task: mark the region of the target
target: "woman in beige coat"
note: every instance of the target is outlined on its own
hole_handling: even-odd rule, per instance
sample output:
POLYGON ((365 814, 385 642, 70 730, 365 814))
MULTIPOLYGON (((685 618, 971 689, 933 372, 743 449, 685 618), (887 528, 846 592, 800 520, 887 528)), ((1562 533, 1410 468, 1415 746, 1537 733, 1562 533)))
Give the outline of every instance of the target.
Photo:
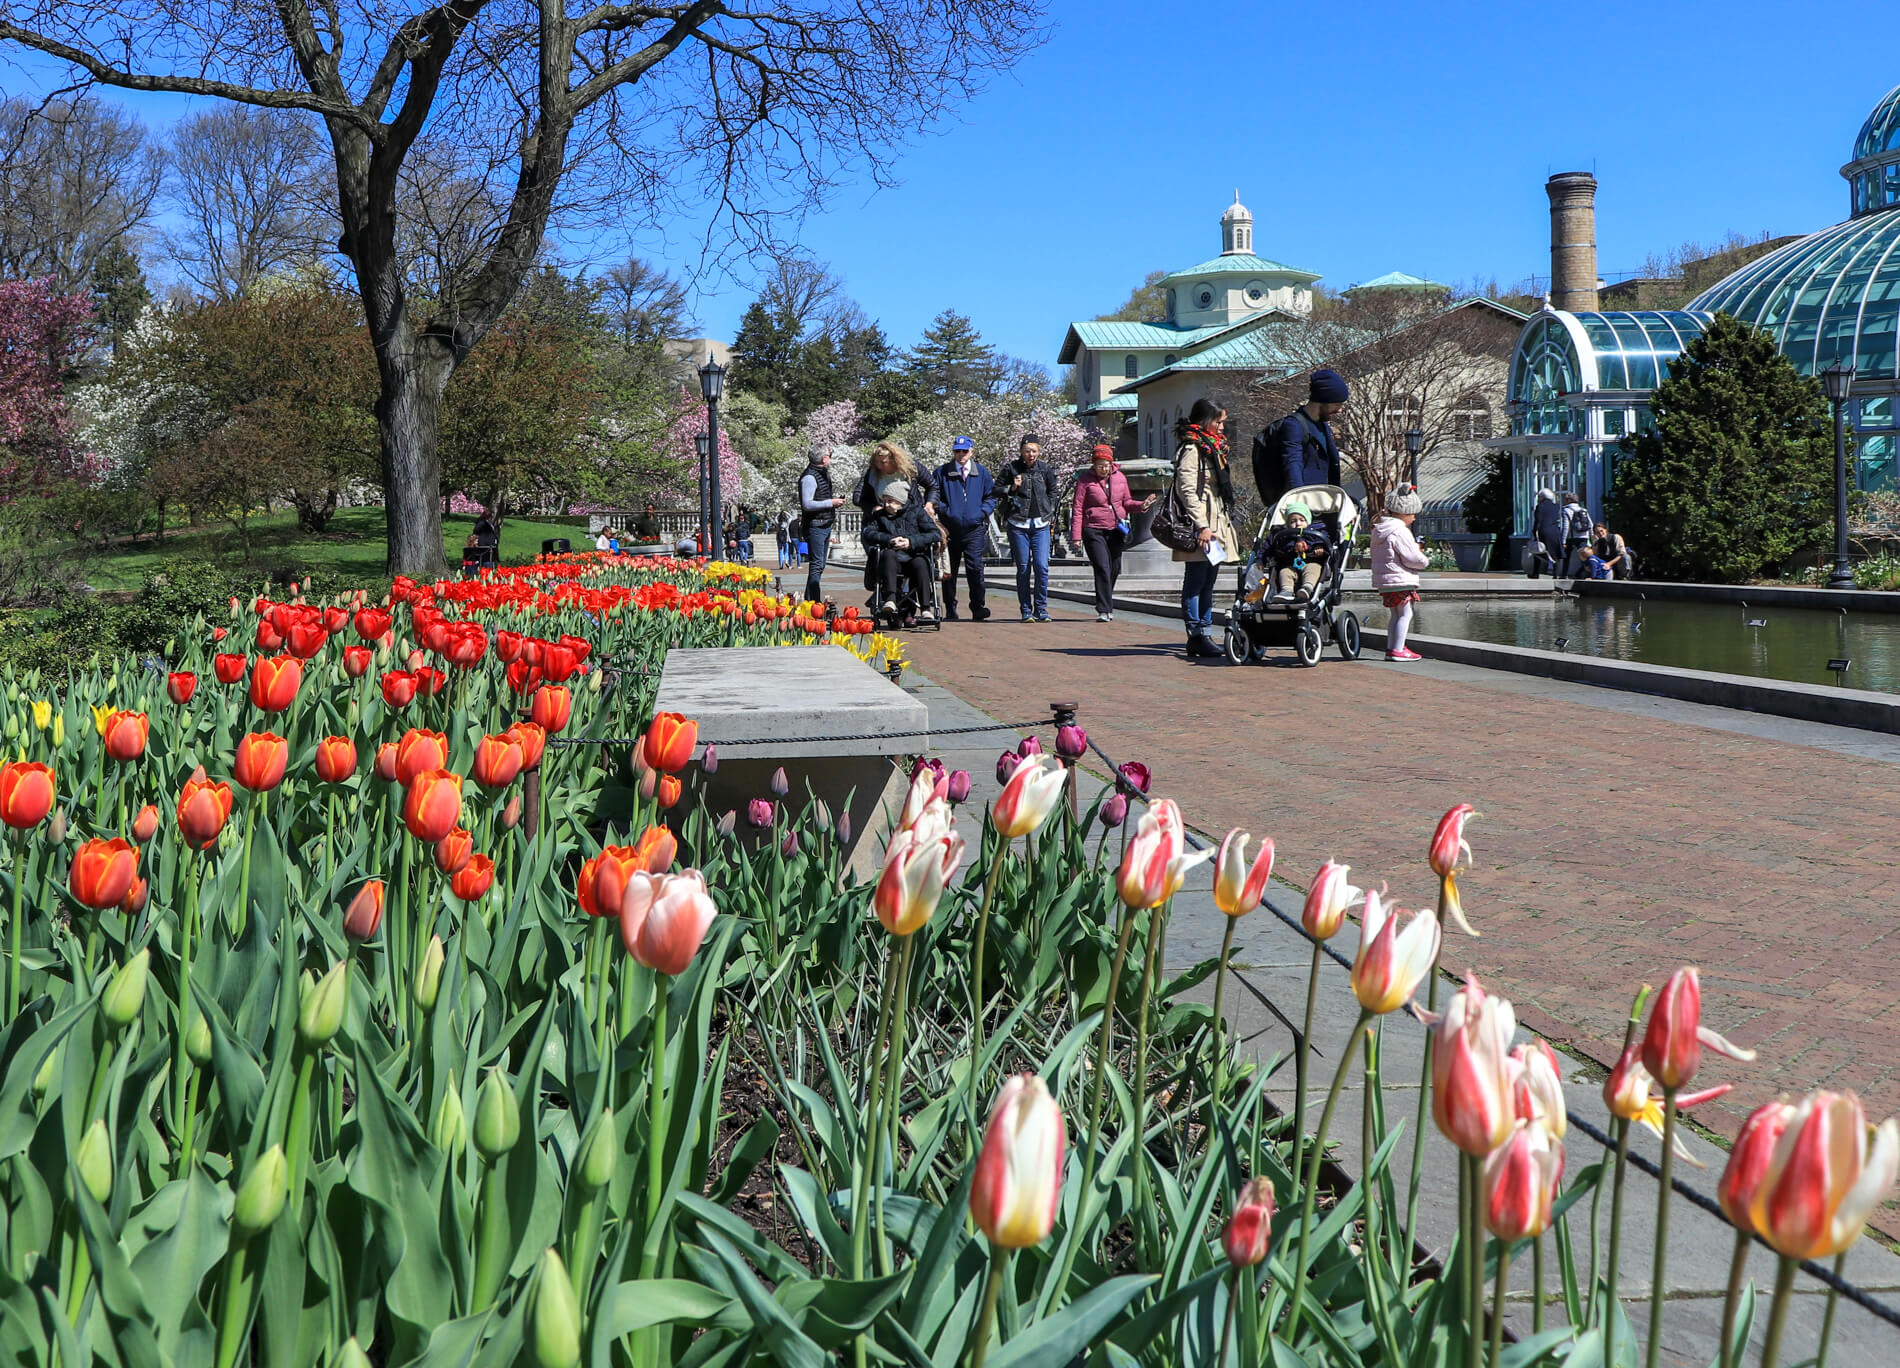
POLYGON ((1224 429, 1225 411, 1213 401, 1204 397, 1196 401, 1188 418, 1177 425, 1173 492, 1196 529, 1199 547, 1192 551, 1173 551, 1173 560, 1185 563, 1182 591, 1182 614, 1187 633, 1187 655, 1216 658, 1224 653, 1213 637, 1214 592, 1221 566, 1236 561, 1241 549, 1228 512, 1235 500, 1224 429))

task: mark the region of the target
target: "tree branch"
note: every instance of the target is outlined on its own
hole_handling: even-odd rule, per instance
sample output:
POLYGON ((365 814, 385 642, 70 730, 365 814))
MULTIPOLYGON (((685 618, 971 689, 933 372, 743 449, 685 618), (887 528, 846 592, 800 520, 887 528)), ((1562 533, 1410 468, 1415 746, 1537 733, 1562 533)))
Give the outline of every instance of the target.
MULTIPOLYGON (((675 51, 722 9, 719 0, 700 0, 679 14, 663 35, 633 55, 609 66, 571 91, 574 112, 578 112, 591 106, 615 88, 635 81, 657 63, 675 51)), ((585 19, 571 31, 576 37, 591 30, 585 19)), ((604 7, 622 13, 630 13, 633 7, 604 7)), ((646 17, 665 17, 659 14, 650 14, 646 17)), ((603 25, 595 24, 592 29, 599 30, 603 25)))

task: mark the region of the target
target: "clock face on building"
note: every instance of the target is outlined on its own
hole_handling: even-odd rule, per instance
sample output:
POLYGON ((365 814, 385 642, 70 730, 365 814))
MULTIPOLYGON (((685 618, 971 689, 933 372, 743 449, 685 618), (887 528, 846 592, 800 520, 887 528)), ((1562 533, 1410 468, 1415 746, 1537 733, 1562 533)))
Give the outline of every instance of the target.
POLYGON ((1247 282, 1245 289, 1246 299, 1252 304, 1258 304, 1263 303, 1266 297, 1266 289, 1263 282, 1256 280, 1247 282))
POLYGON ((1214 291, 1211 285, 1203 283, 1196 286, 1194 296, 1197 306, 1203 309, 1210 308, 1214 301, 1214 291))

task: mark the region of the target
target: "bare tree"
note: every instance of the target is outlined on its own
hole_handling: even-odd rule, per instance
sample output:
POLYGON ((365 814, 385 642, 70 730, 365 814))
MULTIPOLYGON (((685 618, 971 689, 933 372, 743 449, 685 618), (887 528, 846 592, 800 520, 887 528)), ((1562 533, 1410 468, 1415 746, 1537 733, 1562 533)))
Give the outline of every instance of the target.
POLYGON ((181 120, 168 140, 166 193, 180 226, 164 238, 175 265, 207 296, 221 300, 246 296, 259 278, 282 267, 324 252, 335 237, 334 212, 326 202, 324 176, 328 163, 316 121, 302 112, 225 104, 181 120))
POLYGON ((843 282, 826 265, 803 253, 790 252, 777 255, 772 273, 765 282, 758 298, 775 320, 794 337, 807 340, 822 335, 835 339, 841 327, 863 318, 862 312, 846 295, 843 282))
POLYGON ((422 575, 443 571, 436 430, 443 390, 456 367, 502 315, 541 250, 552 218, 608 208, 623 221, 652 221, 665 211, 691 209, 709 214, 708 229, 759 241, 781 216, 818 205, 849 175, 889 180, 890 150, 914 137, 1039 40, 1040 0, 775 0, 731 9, 721 0, 567 6, 554 0, 448 0, 403 11, 378 1, 236 0, 11 0, 0 21, 0 37, 61 60, 89 80, 136 90, 169 91, 322 117, 336 164, 341 250, 354 267, 379 365, 378 419, 392 572, 422 575), (424 133, 486 162, 483 178, 506 208, 471 269, 426 304, 412 298, 397 240, 404 167, 424 133))
POLYGON ((693 326, 683 287, 663 271, 640 258, 630 256, 598 277, 602 303, 611 328, 627 347, 653 344, 684 337, 693 326))
POLYGON ((159 166, 141 125, 130 116, 91 97, 61 95, 39 101, 16 97, 0 100, 0 276, 51 278, 57 290, 69 293, 84 289, 101 254, 146 222, 159 185, 159 166))

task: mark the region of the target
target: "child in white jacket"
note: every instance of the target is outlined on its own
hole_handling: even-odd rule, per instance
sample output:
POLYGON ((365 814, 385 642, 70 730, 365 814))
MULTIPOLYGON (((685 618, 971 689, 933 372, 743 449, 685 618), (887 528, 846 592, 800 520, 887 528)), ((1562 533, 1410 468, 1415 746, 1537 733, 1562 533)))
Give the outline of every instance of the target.
POLYGON ((1429 559, 1409 529, 1422 510, 1422 500, 1414 486, 1400 483, 1385 499, 1385 515, 1376 521, 1371 531, 1371 576, 1373 588, 1381 592, 1383 602, 1390 611, 1387 633, 1386 660, 1400 662, 1415 661, 1423 658, 1405 647, 1405 639, 1418 599, 1418 572, 1428 567, 1429 559))

